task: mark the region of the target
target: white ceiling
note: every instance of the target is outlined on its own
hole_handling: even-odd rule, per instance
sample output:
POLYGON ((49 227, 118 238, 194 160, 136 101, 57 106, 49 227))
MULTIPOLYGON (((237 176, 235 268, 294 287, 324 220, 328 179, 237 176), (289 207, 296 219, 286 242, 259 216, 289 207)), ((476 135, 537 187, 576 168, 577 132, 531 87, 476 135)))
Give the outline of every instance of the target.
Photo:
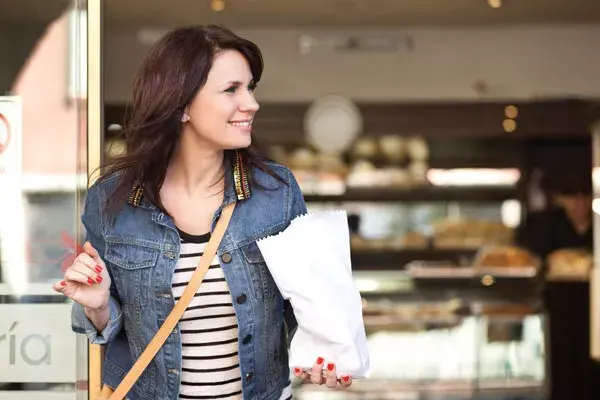
MULTIPOLYGON (((215 23, 235 27, 273 27, 294 26, 333 27, 422 26, 464 26, 527 23, 600 23, 600 0, 503 0, 503 7, 493 10, 485 0, 226 0, 226 9, 221 12, 212 12, 209 0, 104 0, 105 20, 108 26, 123 26, 132 28, 149 27, 170 27, 191 24, 215 23)), ((0 21, 18 24, 45 23, 59 15, 73 1, 65 0, 0 0, 0 21)), ((77 0, 82 5, 83 0, 77 0)))
POLYGON ((168 27, 200 23, 222 24, 233 27, 263 27, 306 26, 332 27, 336 26, 363 27, 421 25, 473 25, 527 23, 559 23, 600 22, 600 0, 503 0, 503 6, 498 9, 491 8, 485 0, 225 0, 226 8, 221 12, 213 12, 210 7, 211 0, 105 0, 105 15, 109 24, 122 25, 132 24, 168 27))

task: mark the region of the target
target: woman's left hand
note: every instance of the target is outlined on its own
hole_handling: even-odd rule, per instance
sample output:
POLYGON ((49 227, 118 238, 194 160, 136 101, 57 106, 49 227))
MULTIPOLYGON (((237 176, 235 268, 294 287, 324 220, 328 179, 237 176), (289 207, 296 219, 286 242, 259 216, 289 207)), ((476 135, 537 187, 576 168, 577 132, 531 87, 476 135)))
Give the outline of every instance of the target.
POLYGON ((342 375, 338 381, 336 367, 334 363, 328 363, 324 374, 323 375, 324 359, 319 357, 310 371, 304 371, 300 368, 294 368, 294 375, 304 381, 319 385, 325 384, 328 388, 335 388, 339 386, 346 388, 352 384, 352 377, 348 375, 342 375))

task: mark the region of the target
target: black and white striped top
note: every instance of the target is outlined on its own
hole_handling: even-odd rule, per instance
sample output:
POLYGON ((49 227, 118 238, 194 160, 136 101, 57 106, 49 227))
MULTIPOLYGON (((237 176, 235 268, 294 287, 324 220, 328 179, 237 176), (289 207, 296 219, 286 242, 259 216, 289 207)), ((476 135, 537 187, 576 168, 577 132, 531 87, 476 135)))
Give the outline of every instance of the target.
MULTIPOLYGON (((238 325, 230 291, 217 258, 215 257, 196 295, 186 310, 179 323, 182 343, 182 363, 181 382, 179 399, 208 399, 242 400, 242 384, 238 353, 238 325)), ((191 235, 180 231, 181 243, 180 257, 177 263, 173 277, 172 286, 173 295, 176 301, 180 298, 196 267, 211 235, 191 235)), ((282 393, 281 400, 293 399, 291 385, 288 385, 282 393)))

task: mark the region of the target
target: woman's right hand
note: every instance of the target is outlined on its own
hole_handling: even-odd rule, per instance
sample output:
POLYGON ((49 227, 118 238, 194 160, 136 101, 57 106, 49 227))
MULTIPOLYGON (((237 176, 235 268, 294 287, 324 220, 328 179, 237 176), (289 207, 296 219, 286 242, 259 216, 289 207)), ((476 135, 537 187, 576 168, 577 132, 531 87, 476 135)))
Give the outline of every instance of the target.
POLYGON ((61 293, 91 311, 98 311, 106 309, 109 301, 111 280, 105 265, 98 252, 88 241, 83 246, 83 252, 78 255, 72 265, 66 269, 64 280, 53 285, 53 289, 61 293))

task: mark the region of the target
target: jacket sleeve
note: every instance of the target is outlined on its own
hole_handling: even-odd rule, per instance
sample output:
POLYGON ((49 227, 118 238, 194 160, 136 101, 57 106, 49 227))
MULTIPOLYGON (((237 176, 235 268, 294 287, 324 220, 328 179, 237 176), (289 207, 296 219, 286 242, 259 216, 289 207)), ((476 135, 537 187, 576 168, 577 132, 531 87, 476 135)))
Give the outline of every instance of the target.
MULTIPOLYGON (((85 314, 83 306, 76 303, 73 304, 71 317, 73 330, 78 333, 86 334, 91 343, 103 345, 108 343, 119 333, 123 326, 120 300, 116 289, 110 268, 107 266, 111 281, 109 304, 110 315, 108 324, 100 333, 85 314)), ((93 186, 87 193, 84 211, 82 215, 82 221, 85 228, 85 240, 90 242, 94 248, 98 251, 101 256, 105 253, 105 242, 102 235, 101 222, 101 209, 100 198, 98 194, 99 188, 93 186)))
MULTIPOLYGON (((288 170, 288 182, 289 186, 288 191, 289 194, 288 199, 288 218, 287 222, 288 224, 295 218, 307 213, 307 209, 302 192, 292 172, 288 170)), ((284 318, 288 331, 288 347, 292 339, 298 325, 293 310, 291 303, 289 301, 285 301, 284 306, 284 318)))

